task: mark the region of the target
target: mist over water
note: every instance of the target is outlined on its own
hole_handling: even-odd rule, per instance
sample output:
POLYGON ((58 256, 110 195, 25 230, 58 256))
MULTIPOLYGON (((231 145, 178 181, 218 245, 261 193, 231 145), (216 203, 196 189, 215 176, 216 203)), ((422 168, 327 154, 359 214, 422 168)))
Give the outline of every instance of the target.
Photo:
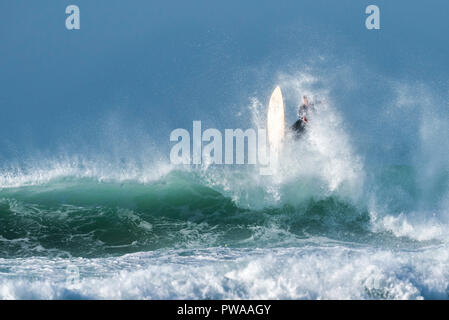
MULTIPOLYGON (((297 142, 288 134, 278 170, 273 176, 261 176, 256 165, 183 167, 172 165, 153 144, 149 153, 142 144, 124 157, 100 152, 96 158, 92 153, 32 159, 25 165, 5 166, 0 177, 0 239, 3 298, 360 298, 446 298, 447 235, 448 167, 443 130, 447 125, 443 116, 444 112, 422 87, 418 98, 404 96, 416 91, 400 85, 388 111, 381 109, 377 117, 387 112, 385 130, 393 120, 404 123, 402 110, 421 108, 419 112, 431 123, 419 121, 403 124, 410 127, 403 136, 389 137, 382 131, 372 149, 366 153, 330 94, 332 82, 310 72, 279 75, 278 81, 286 97, 287 113, 293 113, 302 94, 322 100, 311 116, 307 134, 297 142), (407 157, 399 153, 395 161, 371 161, 367 159, 380 149, 391 148, 398 139, 414 152, 407 157), (76 288, 66 284, 68 264, 79 267, 81 280, 76 288), (124 281, 128 284, 117 291, 115 286, 124 281), (54 277, 42 272, 43 268, 52 272, 54 277)), ((250 115, 252 129, 265 128, 266 93, 264 97, 248 97, 249 104, 241 111, 250 115)))

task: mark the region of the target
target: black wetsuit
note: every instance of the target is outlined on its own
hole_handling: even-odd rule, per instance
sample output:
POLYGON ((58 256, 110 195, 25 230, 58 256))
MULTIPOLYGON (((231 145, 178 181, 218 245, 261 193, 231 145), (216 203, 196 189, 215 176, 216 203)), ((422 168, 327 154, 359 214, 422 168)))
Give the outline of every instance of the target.
POLYGON ((305 131, 307 123, 303 120, 305 116, 306 120, 307 119, 307 115, 311 105, 307 106, 303 104, 299 107, 298 114, 299 119, 291 126, 291 130, 293 131, 295 139, 298 139, 305 131))

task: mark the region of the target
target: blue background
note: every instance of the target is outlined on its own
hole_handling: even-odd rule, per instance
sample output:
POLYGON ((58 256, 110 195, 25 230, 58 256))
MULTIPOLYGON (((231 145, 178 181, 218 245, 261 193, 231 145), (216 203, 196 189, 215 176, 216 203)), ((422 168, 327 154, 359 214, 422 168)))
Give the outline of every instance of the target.
MULTIPOLYGON (((342 84, 330 88, 338 109, 344 115, 348 129, 361 153, 366 155, 390 142, 396 146, 391 158, 400 161, 414 150, 409 138, 415 128, 403 131, 395 121, 381 123, 379 113, 392 97, 390 85, 385 79, 411 84, 424 82, 442 102, 438 109, 442 118, 447 116, 449 56, 449 3, 445 1, 319 1, 119 1, 115 0, 37 1, 3 0, 0 4, 0 157, 4 162, 40 154, 76 153, 88 147, 105 154, 112 146, 127 144, 126 153, 136 151, 142 141, 150 141, 164 151, 169 147, 169 132, 178 127, 190 128, 193 120, 202 120, 206 127, 250 127, 249 118, 234 116, 254 96, 265 98, 275 85, 279 73, 293 72, 309 64, 322 76, 350 66, 357 87, 349 89, 342 84), (65 28, 65 7, 71 4, 79 5, 81 13, 81 30, 69 31, 65 28), (381 13, 381 30, 366 30, 365 25, 365 8, 371 4, 379 5, 381 13), (316 61, 318 55, 326 57, 325 61, 316 61)), ((410 124, 420 120, 403 114, 410 124)), ((387 159, 388 155, 379 153, 380 158, 387 159)))

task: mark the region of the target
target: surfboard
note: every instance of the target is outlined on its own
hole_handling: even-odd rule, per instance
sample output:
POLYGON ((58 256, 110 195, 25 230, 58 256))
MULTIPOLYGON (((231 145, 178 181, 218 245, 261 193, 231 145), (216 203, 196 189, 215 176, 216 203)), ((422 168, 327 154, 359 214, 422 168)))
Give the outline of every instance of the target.
POLYGON ((281 90, 278 85, 274 90, 271 96, 267 112, 267 128, 268 140, 270 148, 270 152, 274 152, 277 157, 282 150, 285 133, 285 118, 284 103, 282 94, 281 90))

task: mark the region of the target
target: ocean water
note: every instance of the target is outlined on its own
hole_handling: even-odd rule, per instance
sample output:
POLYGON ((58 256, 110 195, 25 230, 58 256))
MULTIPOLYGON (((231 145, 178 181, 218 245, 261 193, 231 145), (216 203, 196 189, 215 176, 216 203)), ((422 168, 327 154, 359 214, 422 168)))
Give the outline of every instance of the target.
MULTIPOLYGON (((279 167, 272 176, 261 176, 256 165, 227 166, 223 165, 176 166, 162 161, 132 166, 123 161, 117 166, 76 159, 53 161, 48 168, 5 169, 1 177, 0 204, 0 295, 6 299, 275 299, 398 299, 447 298, 449 287, 449 252, 447 236, 448 171, 436 171, 431 193, 421 191, 421 170, 411 165, 387 165, 368 170, 361 157, 356 154, 331 102, 325 101, 311 118, 307 134, 299 141, 287 139, 279 167)), ((255 127, 264 124, 265 107, 255 99, 248 107, 255 127)), ((288 79, 280 81, 291 90, 299 84, 288 79)), ((305 92, 301 84, 297 92, 305 92)))
POLYGON ((366 5, 344 0, 334 4, 322 1, 286 1, 281 5, 268 1, 212 3, 200 1, 188 4, 139 0, 125 6, 122 1, 78 1, 83 19, 79 32, 64 30, 64 6, 48 1, 24 5, 10 0, 0 3, 0 56, 4 62, 0 76, 0 299, 449 299, 449 88, 448 81, 447 5, 432 3, 423 8, 418 3, 377 1, 381 11, 381 30, 369 31, 364 27, 366 5), (268 98, 278 84, 285 97, 287 125, 292 124, 302 94, 321 100, 310 120, 306 135, 297 142, 288 137, 274 175, 261 176, 258 165, 173 165, 170 161, 170 132, 177 128, 192 129, 192 121, 201 120, 204 128, 265 128, 268 98))
MULTIPOLYGON (((32 177, 8 177, 8 186, 3 185, 0 194, 1 298, 88 299, 174 299, 282 298, 289 299, 370 299, 447 298, 449 253, 446 241, 446 225, 436 216, 424 221, 409 219, 406 211, 377 212, 375 207, 359 199, 352 199, 338 189, 330 190, 328 182, 312 177, 295 176, 282 183, 270 183, 273 177, 246 176, 247 172, 217 172, 209 168, 203 171, 174 169, 149 182, 130 179, 98 178, 83 171, 67 173, 68 168, 60 168, 57 175, 32 177), (73 267, 80 276, 70 283, 73 267)), ((384 184, 414 180, 411 168, 391 166, 379 173, 384 184)), ((404 189, 414 189, 405 183, 404 189)))

